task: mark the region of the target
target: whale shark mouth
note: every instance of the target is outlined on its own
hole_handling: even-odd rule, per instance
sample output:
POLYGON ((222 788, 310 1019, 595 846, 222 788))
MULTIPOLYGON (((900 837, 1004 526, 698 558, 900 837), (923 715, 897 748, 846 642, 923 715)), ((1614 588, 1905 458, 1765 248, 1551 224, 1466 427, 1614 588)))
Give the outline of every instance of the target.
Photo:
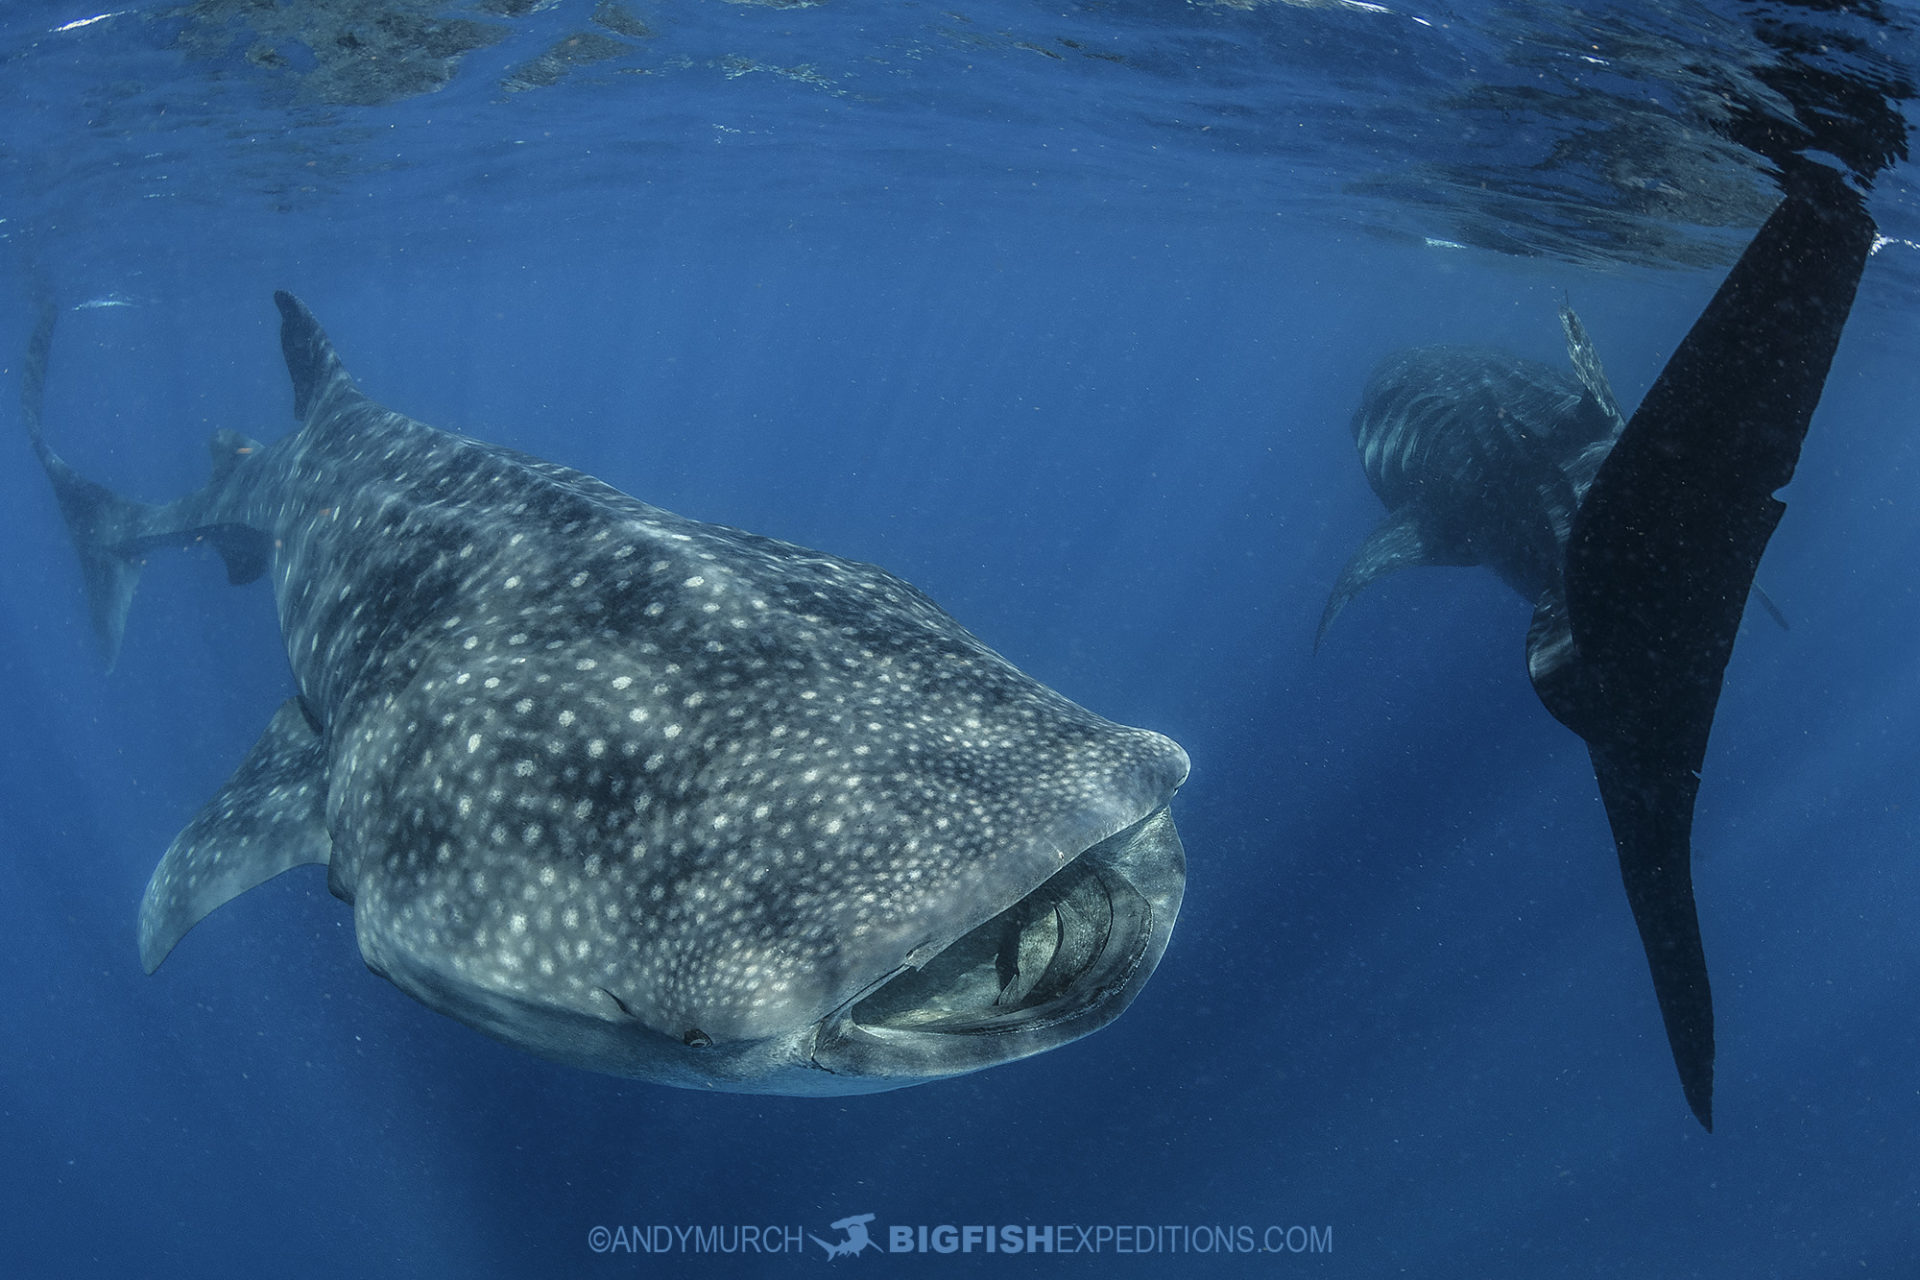
POLYGON ((950 944, 919 967, 903 970, 843 1009, 823 1026, 813 1064, 836 1074, 894 1077, 882 1087, 968 1071, 1023 1057, 1093 1032, 1119 1015, 1149 977, 1164 950, 1184 890, 1184 853, 1165 807, 1084 851, 1032 892, 950 944))
POLYGON ((1152 908, 1131 883, 1084 855, 1071 863, 1034 892, 948 946, 921 969, 906 971, 855 1005, 852 1016, 863 1026, 960 1034, 998 1033, 1077 1014, 1123 982, 1138 964, 1147 943, 1152 908))

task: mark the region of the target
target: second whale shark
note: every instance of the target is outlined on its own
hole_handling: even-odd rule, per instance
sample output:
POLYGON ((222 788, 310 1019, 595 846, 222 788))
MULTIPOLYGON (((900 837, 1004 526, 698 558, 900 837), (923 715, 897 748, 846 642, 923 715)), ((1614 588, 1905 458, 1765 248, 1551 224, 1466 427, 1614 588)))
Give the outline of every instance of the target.
POLYGON ((1348 563, 1323 612, 1319 634, 1365 583, 1409 564, 1486 564, 1536 606, 1525 649, 1530 679, 1545 708, 1586 742, 1671 1049, 1690 1110, 1711 1131, 1715 1048, 1712 1001, 1691 876, 1691 827, 1702 765, 1728 659, 1762 554, 1785 508, 1773 494, 1790 480, 1877 233, 1858 190, 1819 162, 1784 165, 1785 193, 1629 419, 1623 419, 1577 318, 1563 309, 1573 373, 1477 349, 1427 348, 1389 358, 1367 387, 1353 426, 1364 468, 1390 513, 1348 563))
POLYGON ((1417 348, 1387 356, 1370 377, 1351 423, 1365 475, 1389 513, 1350 558, 1323 609, 1314 644, 1319 645, 1336 617, 1364 587, 1390 573, 1410 566, 1486 566, 1529 602, 1558 585, 1575 511, 1625 424, 1593 347, 1574 311, 1563 306, 1560 313, 1572 369, 1563 370, 1488 348, 1446 345, 1417 348))

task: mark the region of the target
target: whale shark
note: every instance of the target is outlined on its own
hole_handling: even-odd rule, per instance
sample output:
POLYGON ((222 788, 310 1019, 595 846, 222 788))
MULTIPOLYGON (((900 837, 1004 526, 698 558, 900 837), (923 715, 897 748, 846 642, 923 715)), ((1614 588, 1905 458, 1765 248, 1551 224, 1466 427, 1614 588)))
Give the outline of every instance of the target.
POLYGON ((1626 424, 1584 327, 1570 306, 1559 309, 1572 370, 1562 370, 1486 347, 1432 345, 1391 354, 1371 374, 1350 425, 1366 478, 1389 513, 1351 556, 1325 604, 1314 642, 1317 649, 1336 617, 1363 588, 1388 574, 1409 566, 1486 566, 1530 603, 1559 581, 1576 508, 1626 424))
POLYGON ((578 1067, 687 1087, 809 1095, 885 1090, 1009 1062, 1080 1038, 1121 1014, 1159 963, 1182 902, 1186 859, 1168 807, 1190 764, 1167 736, 1106 721, 1018 670, 910 585, 876 567, 654 508, 578 471, 432 427, 385 408, 361 392, 306 305, 276 293, 298 429, 270 444, 221 429, 207 486, 168 503, 140 503, 81 476, 46 444, 41 412, 55 313, 45 311, 26 361, 27 426, 78 551, 95 630, 109 664, 118 652, 142 563, 166 546, 211 545, 234 582, 271 581, 294 688, 255 746, 161 856, 138 910, 139 959, 151 974, 193 925, 235 896, 295 866, 325 865, 330 892, 350 905, 364 963, 423 1004, 512 1045, 578 1067))
POLYGON ((1711 993, 1691 875, 1691 826, 1710 730, 1740 621, 1760 560, 1785 507, 1773 494, 1790 480, 1877 233, 1860 194, 1833 169, 1804 160, 1784 166, 1785 193, 1629 418, 1622 417, 1578 317, 1562 308, 1572 373, 1478 349, 1424 348, 1389 358, 1369 381, 1353 426, 1364 469, 1390 513, 1347 564, 1323 611, 1319 636, 1359 588, 1410 564, 1485 564, 1536 605, 1525 645, 1529 679, 1546 710, 1586 742, 1685 1100, 1700 1124, 1711 1132, 1715 1049, 1711 993))

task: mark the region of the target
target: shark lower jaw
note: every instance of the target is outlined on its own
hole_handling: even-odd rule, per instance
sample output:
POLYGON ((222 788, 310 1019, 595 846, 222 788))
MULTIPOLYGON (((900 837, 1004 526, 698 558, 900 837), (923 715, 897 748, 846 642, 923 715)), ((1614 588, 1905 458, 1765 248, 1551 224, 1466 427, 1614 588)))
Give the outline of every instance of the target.
POLYGON ((1088 849, 1031 893, 950 944, 918 968, 905 969, 843 1007, 819 1025, 811 1065, 869 1089, 886 1089, 956 1075, 1039 1053, 1098 1030, 1122 1013, 1153 972, 1168 941, 1185 886, 1185 854, 1166 806, 1088 849))

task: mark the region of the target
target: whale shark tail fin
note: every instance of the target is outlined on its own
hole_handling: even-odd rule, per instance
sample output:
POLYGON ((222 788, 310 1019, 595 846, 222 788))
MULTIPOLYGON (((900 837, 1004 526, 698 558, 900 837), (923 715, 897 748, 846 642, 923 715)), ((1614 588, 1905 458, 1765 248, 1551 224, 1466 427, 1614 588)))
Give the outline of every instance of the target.
POLYGON ((31 445, 50 482, 82 567, 84 588, 99 651, 106 666, 111 670, 120 650, 131 603, 148 553, 157 546, 209 542, 223 556, 231 583, 249 582, 265 571, 269 556, 268 540, 256 530, 207 518, 216 496, 260 446, 236 432, 219 431, 210 439, 214 475, 207 488, 173 504, 157 505, 126 498, 78 473, 47 444, 43 430, 45 380, 58 311, 45 297, 23 361, 22 409, 31 445))
POLYGON ((1812 163, 1789 175, 1788 196, 1770 216, 1667 364, 1601 467, 1575 516, 1564 571, 1564 601, 1544 602, 1529 638, 1529 668, 1543 705, 1587 742, 1687 1101, 1710 1130, 1714 1047, 1711 1004, 1691 885, 1690 832, 1699 776, 1725 670, 1761 556, 1785 507, 1773 494, 1790 480, 1877 232, 1858 193, 1836 172, 1812 163))
POLYGON ((1644 744, 1589 740, 1589 753, 1614 838, 1622 880, 1643 947, 1669 1046, 1689 1108, 1707 1132, 1711 1132, 1715 1047, 1712 997, 1691 877, 1690 827, 1699 783, 1698 773, 1669 763, 1650 768, 1644 744))
POLYGON ((117 658, 127 615, 143 562, 127 539, 152 507, 119 497, 108 489, 79 475, 45 443, 42 425, 46 373, 58 311, 49 297, 40 299, 39 315, 23 362, 22 409, 32 448, 47 474, 81 562, 87 600, 100 653, 110 669, 117 658))
POLYGON ((1314 647, 1316 653, 1335 618, 1360 591, 1376 580, 1404 567, 1427 565, 1459 565, 1473 562, 1440 551, 1421 532, 1426 513, 1418 502, 1412 502, 1390 514, 1367 537, 1348 560, 1325 605, 1315 634, 1314 647))

